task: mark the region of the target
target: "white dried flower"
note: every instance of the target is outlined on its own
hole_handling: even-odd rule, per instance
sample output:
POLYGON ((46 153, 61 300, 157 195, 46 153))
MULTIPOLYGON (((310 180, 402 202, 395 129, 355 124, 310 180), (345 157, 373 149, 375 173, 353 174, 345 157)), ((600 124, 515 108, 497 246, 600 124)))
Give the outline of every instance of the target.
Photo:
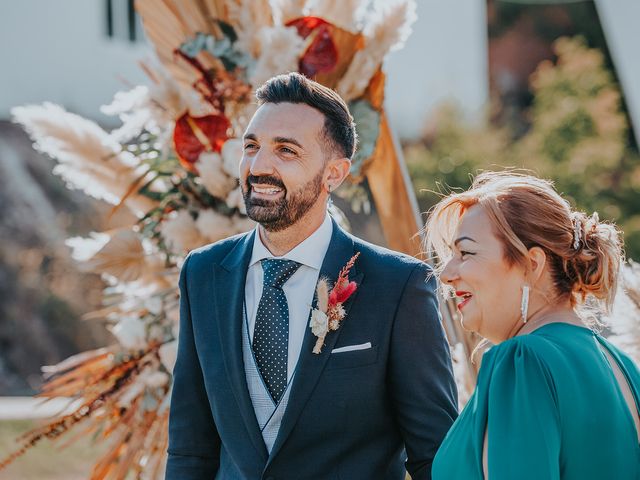
POLYGON ((244 233, 249 231, 255 228, 256 222, 248 217, 233 216, 232 222, 233 221, 235 233, 244 233))
POLYGON ((323 337, 327 334, 328 330, 328 316, 323 312, 317 309, 313 309, 311 318, 310 323, 310 327, 314 335, 318 337, 323 337))
POLYGON ((273 25, 272 11, 268 1, 264 0, 235 0, 226 3, 228 17, 230 22, 234 27, 237 37, 236 46, 239 50, 249 52, 254 58, 259 54, 261 47, 260 42, 256 35, 263 27, 273 25))
POLYGON ((222 169, 231 177, 237 179, 239 176, 239 164, 243 155, 243 141, 237 138, 233 138, 227 140, 223 145, 221 150, 222 162, 222 169))
POLYGON ((154 371, 144 378, 144 383, 147 387, 152 388, 160 388, 166 386, 169 381, 169 377, 166 373, 159 371, 154 371))
POLYGON ((160 314, 163 308, 163 302, 161 296, 152 296, 144 299, 144 305, 147 310, 151 313, 155 315, 160 314))
POLYGON ((246 207, 241 187, 238 187, 230 192, 226 199, 226 204, 231 208, 236 208, 244 215, 246 215, 246 207))
POLYGON ((177 303, 176 305, 169 308, 165 311, 165 315, 172 325, 172 329, 176 329, 176 332, 174 332, 174 336, 177 336, 177 329, 179 325, 180 315, 179 307, 177 303))
POLYGON ((278 74, 285 72, 297 71, 299 59, 303 52, 306 46, 305 40, 297 34, 297 29, 294 27, 274 26, 276 27, 265 27, 260 30, 257 35, 261 46, 261 51, 256 63, 249 73, 249 82, 256 87, 262 84, 270 78, 278 74))
POLYGON ((111 327, 111 331, 121 345, 128 350, 143 350, 147 345, 145 324, 140 318, 133 316, 125 316, 119 320, 117 324, 111 327))
POLYGON ((199 212, 196 222, 196 226, 202 237, 204 237, 208 242, 212 243, 231 236, 236 233, 232 222, 230 218, 219 213, 212 209, 207 209, 199 212))
POLYGON ((177 212, 172 212, 170 216, 162 222, 160 229, 161 234, 164 239, 167 246, 172 252, 179 253, 184 253, 201 246, 207 243, 205 238, 201 235, 194 220, 189 212, 185 210, 181 210, 177 212))
POLYGON ((164 367, 168 372, 172 372, 174 367, 177 356, 177 339, 167 343, 160 346, 159 350, 159 354, 161 362, 164 367))
POLYGON ((227 174, 224 170, 221 155, 214 152, 204 152, 199 157, 195 165, 199 173, 200 179, 202 183, 209 193, 214 196, 221 199, 225 199, 228 195, 237 185, 237 179, 227 174))

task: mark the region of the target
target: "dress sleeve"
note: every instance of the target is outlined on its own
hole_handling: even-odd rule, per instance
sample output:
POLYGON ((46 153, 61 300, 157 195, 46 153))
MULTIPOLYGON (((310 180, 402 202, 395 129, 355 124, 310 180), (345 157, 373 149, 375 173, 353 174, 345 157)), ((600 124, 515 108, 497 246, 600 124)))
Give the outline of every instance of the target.
POLYGON ((545 339, 533 336, 523 336, 514 338, 494 348, 490 360, 494 362, 488 386, 487 431, 488 439, 488 478, 492 480, 523 479, 560 479, 560 423, 556 390, 548 365, 544 360, 545 339))

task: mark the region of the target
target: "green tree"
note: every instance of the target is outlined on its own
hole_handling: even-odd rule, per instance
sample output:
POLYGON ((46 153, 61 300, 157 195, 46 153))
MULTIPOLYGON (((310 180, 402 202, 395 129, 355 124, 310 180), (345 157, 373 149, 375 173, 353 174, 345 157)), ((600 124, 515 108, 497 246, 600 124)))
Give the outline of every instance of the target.
POLYGON ((629 127, 621 105, 620 94, 611 74, 604 65, 604 58, 599 50, 588 48, 582 38, 560 38, 554 45, 558 61, 541 63, 530 79, 534 100, 529 112, 530 128, 524 136, 516 139, 505 126, 486 123, 478 128, 465 125, 451 107, 443 108, 436 117, 437 128, 421 142, 405 147, 405 154, 421 208, 426 212, 438 199, 436 192, 469 187, 472 175, 480 171, 510 167, 525 168, 554 181, 558 190, 577 208, 587 212, 598 211, 601 218, 616 222, 625 233, 626 250, 629 257, 640 258, 640 156, 629 143, 629 127))

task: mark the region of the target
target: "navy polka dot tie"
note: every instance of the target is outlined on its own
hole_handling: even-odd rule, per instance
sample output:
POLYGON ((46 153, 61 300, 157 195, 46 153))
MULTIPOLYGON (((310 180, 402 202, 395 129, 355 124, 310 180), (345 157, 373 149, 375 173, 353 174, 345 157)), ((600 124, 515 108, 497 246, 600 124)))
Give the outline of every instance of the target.
POLYGON ((253 339, 253 350, 258 368, 272 398, 277 403, 286 389, 287 381, 289 313, 287 300, 282 287, 298 269, 301 265, 295 261, 278 259, 265 259, 261 261, 264 275, 263 290, 258 306, 253 339))

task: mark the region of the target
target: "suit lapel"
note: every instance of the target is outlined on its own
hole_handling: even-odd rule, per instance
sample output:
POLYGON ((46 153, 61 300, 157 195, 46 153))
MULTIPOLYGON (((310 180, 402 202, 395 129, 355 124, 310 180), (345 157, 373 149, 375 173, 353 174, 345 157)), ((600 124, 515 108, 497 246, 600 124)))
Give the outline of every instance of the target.
POLYGON ((214 293, 216 297, 217 322, 221 341, 226 372, 250 438, 261 458, 266 461, 268 453, 261 434, 247 386, 243 358, 242 339, 243 306, 244 300, 246 276, 252 252, 255 230, 242 238, 225 258, 219 266, 215 265, 216 290, 214 293))
MULTIPOLYGON (((269 457, 268 465, 277 454, 290 434, 315 387, 337 341, 342 329, 329 332, 325 339, 325 343, 320 354, 314 354, 312 351, 317 338, 313 334, 310 328, 306 328, 303 343, 287 407, 275 442, 269 457)), ((353 241, 334 221, 332 238, 320 272, 320 278, 327 278, 334 282, 341 270, 355 253, 353 241)), ((346 315, 344 321, 349 321, 348 314, 358 292, 357 289, 354 294, 344 305, 346 315)), ((350 279, 360 283, 364 275, 357 273, 357 261, 350 273, 350 279)))

